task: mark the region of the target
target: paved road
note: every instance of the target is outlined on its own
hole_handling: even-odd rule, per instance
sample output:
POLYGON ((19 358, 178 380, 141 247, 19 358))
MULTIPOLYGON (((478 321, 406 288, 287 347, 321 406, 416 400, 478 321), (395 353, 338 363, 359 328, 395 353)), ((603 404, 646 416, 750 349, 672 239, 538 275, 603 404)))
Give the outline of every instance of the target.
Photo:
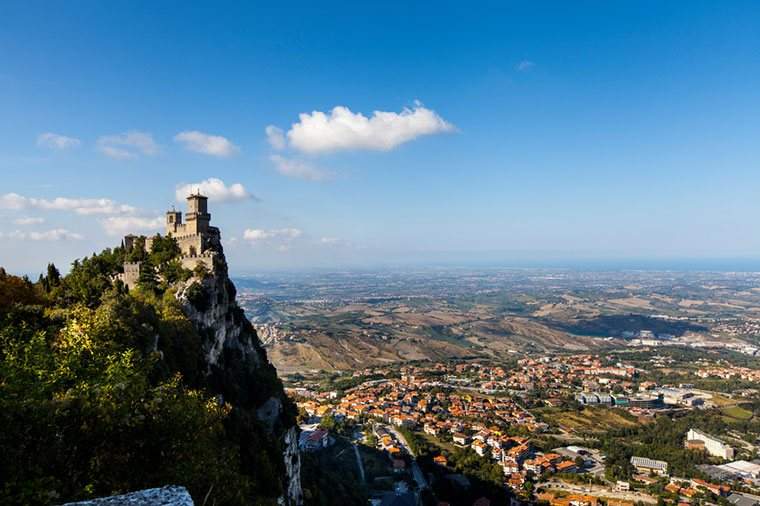
POLYGON ((415 460, 413 460, 411 466, 412 473, 414 478, 417 483, 420 490, 427 489, 428 485, 424 476, 424 474, 415 460))
POLYGON ((353 448, 355 453, 360 474, 362 482, 364 483, 366 482, 365 473, 362 460, 359 453, 358 446, 354 443, 352 443, 353 448))
POLYGON ((416 461, 416 456, 402 434, 397 431, 394 427, 390 426, 385 427, 393 433, 401 445, 402 445, 412 458, 411 469, 412 475, 420 490, 427 489, 428 485, 424 475, 416 461))

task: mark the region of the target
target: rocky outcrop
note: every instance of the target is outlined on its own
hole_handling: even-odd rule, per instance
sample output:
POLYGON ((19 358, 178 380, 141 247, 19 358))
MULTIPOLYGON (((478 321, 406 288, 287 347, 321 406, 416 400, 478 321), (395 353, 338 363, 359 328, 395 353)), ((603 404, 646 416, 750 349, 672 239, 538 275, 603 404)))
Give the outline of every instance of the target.
POLYGON ((282 456, 282 494, 278 503, 289 506, 298 506, 302 504, 302 496, 300 476, 300 457, 298 451, 298 431, 295 421, 295 407, 287 397, 273 367, 269 361, 252 325, 236 302, 236 290, 227 273, 227 265, 220 245, 212 267, 206 274, 202 268, 190 279, 177 289, 176 295, 186 314, 200 333, 208 387, 236 409, 254 413, 258 422, 277 445, 282 456))
POLYGON ((286 467, 286 471, 289 478, 288 487, 285 495, 292 504, 302 504, 303 500, 303 496, 301 486, 301 466, 300 453, 298 443, 298 432, 296 427, 292 427, 285 433, 285 447, 284 458, 286 467))
POLYGON ((165 486, 165 487, 149 489, 144 490, 121 495, 78 502, 65 504, 62 506, 195 506, 192 499, 186 488, 179 486, 165 486))

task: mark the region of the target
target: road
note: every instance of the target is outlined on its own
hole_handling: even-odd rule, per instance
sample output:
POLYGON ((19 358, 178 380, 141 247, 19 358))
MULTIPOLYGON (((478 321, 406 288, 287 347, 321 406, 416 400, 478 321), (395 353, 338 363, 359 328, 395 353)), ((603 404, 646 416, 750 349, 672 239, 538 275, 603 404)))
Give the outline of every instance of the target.
POLYGON ((424 475, 416 461, 416 456, 402 434, 397 431, 393 426, 386 426, 387 429, 392 432, 401 445, 404 447, 407 452, 412 458, 411 469, 412 475, 420 490, 427 489, 428 485, 424 475))
POLYGON ((365 473, 362 460, 356 443, 352 443, 353 448, 356 456, 357 461, 357 465, 359 470, 362 482, 362 483, 366 483, 365 473))

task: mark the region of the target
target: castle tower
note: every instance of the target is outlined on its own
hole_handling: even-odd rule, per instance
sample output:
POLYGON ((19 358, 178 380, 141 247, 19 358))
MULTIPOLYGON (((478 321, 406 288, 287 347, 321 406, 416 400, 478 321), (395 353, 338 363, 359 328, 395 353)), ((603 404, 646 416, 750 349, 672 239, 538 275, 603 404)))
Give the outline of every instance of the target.
POLYGON ((208 198, 198 193, 187 196, 188 207, 188 211, 185 215, 186 225, 186 229, 188 233, 204 233, 208 232, 210 220, 207 205, 208 198))
POLYGON ((166 216, 166 221, 165 226, 167 235, 176 234, 179 228, 181 228, 182 222, 182 213, 173 209, 171 211, 167 211, 166 216))

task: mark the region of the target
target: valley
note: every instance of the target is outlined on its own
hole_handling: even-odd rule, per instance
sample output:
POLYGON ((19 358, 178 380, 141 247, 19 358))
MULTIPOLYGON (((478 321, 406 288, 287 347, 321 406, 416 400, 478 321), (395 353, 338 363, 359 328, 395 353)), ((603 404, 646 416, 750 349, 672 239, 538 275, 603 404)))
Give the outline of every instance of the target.
POLYGON ((688 272, 596 272, 532 269, 423 269, 398 271, 376 271, 297 274, 271 274, 236 279, 240 300, 281 375, 351 369, 414 360, 440 360, 448 358, 502 358, 557 351, 580 352, 659 346, 726 348, 754 356, 760 336, 760 293, 756 274, 688 272))

